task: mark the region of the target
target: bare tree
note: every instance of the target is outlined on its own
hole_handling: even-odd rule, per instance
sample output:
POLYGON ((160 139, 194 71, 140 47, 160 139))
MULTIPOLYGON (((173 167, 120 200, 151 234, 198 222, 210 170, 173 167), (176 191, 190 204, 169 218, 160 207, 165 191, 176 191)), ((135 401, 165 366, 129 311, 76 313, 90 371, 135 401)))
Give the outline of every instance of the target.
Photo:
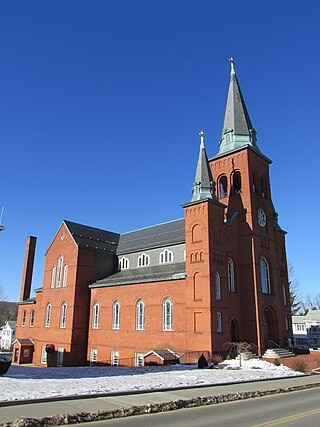
POLYGON ((303 310, 302 302, 302 298, 300 290, 300 285, 298 280, 295 276, 294 270, 292 265, 290 261, 288 263, 289 289, 289 297, 290 301, 291 315, 295 315, 301 313, 303 310))
POLYGON ((309 294, 304 297, 302 304, 303 309, 305 314, 306 314, 311 310, 320 310, 320 293, 317 293, 313 294, 309 294))
POLYGON ((236 353, 236 354, 239 358, 239 368, 240 366, 241 368, 242 364, 243 353, 250 353, 255 350, 253 345, 249 343, 245 342, 229 342, 225 344, 225 348, 229 351, 229 354, 236 353))
POLYGON ((7 295, 6 295, 4 290, 2 286, 0 284, 0 302, 8 300, 7 299, 7 295))

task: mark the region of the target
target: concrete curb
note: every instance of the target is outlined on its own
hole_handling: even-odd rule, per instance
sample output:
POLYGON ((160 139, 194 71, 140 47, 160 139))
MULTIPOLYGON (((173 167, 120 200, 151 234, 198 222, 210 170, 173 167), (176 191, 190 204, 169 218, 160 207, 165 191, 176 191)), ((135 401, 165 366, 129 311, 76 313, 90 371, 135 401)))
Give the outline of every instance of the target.
POLYGON ((26 400, 4 401, 0 401, 0 407, 15 406, 27 404, 40 403, 74 400, 89 399, 108 397, 144 394, 147 394, 157 392, 164 392, 182 390, 194 389, 207 388, 217 386, 225 386, 237 384, 247 384, 252 383, 269 381, 296 378, 308 376, 312 374, 302 374, 302 373, 294 376, 278 377, 261 379, 245 381, 237 381, 221 383, 206 384, 202 384, 190 386, 185 386, 168 388, 154 389, 147 389, 118 392, 103 393, 89 394, 77 395, 61 396, 44 398, 30 399, 26 400))
POLYGON ((84 412, 77 414, 68 414, 46 417, 39 419, 22 417, 17 419, 13 422, 2 424, 2 427, 44 427, 83 423, 86 422, 100 421, 126 417, 130 416, 163 412, 194 407, 204 406, 247 399, 291 392, 313 388, 320 387, 320 383, 314 383, 312 384, 302 385, 285 388, 281 388, 272 390, 249 392, 240 392, 223 395, 211 396, 202 396, 189 399, 181 399, 169 402, 148 404, 149 405, 134 406, 127 408, 122 408, 110 411, 84 412))

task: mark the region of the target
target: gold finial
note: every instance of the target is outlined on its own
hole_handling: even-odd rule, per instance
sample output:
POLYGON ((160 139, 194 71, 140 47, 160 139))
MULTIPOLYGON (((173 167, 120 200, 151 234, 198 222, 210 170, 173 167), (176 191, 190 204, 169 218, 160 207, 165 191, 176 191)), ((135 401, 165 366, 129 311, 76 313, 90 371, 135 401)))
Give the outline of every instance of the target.
POLYGON ((230 56, 229 61, 231 65, 231 74, 235 74, 234 66, 235 62, 234 58, 232 56, 231 58, 230 56))
POLYGON ((204 138, 205 136, 203 131, 201 130, 199 134, 200 138, 200 148, 204 148, 204 138))

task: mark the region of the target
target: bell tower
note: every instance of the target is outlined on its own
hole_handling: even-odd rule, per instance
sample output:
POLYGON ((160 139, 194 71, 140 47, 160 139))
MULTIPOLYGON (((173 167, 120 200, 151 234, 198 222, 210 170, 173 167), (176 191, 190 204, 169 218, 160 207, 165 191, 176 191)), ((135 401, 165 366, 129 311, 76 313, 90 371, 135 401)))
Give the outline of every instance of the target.
POLYGON ((263 154, 257 144, 257 135, 249 116, 235 71, 234 60, 230 58, 231 67, 230 80, 221 138, 219 144, 219 153, 209 160, 212 175, 217 183, 217 198, 219 202, 227 205, 224 221, 226 225, 231 224, 225 231, 233 238, 236 276, 238 299, 241 306, 241 323, 240 338, 257 344, 259 354, 275 342, 282 347, 292 335, 290 310, 288 302, 289 298, 287 266, 285 251, 285 232, 280 228, 272 200, 269 176, 269 167, 271 160, 263 154))

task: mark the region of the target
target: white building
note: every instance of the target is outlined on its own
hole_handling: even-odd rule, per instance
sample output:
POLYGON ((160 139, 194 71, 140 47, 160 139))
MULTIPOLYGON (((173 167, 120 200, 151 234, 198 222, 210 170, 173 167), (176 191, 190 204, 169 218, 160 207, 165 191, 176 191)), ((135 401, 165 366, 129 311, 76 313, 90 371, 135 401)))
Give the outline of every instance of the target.
POLYGON ((16 331, 16 321, 7 321, 5 325, 1 327, 0 340, 0 348, 3 350, 11 350, 12 348, 12 344, 15 339, 16 331))
POLYGON ((292 316, 292 320, 293 334, 295 346, 299 348, 303 348, 320 349, 320 310, 310 310, 306 315, 292 316))

